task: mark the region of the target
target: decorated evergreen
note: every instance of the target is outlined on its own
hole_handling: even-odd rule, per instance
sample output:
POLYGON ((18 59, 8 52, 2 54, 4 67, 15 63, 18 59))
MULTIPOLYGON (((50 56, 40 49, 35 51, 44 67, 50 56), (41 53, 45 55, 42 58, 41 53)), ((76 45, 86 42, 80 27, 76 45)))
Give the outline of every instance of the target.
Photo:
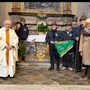
POLYGON ((49 31, 49 30, 48 26, 43 24, 43 23, 39 24, 37 26, 37 32, 41 32, 45 33, 49 31))

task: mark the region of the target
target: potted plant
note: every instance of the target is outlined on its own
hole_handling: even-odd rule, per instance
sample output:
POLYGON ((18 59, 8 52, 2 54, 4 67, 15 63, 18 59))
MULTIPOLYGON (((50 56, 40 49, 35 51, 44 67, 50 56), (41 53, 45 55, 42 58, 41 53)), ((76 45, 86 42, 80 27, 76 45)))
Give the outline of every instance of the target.
POLYGON ((40 33, 41 32, 45 34, 45 33, 49 31, 49 30, 48 26, 43 24, 43 23, 39 24, 37 26, 37 32, 40 33))
POLYGON ((26 52, 26 48, 25 43, 23 40, 20 40, 19 45, 17 46, 19 46, 18 50, 18 54, 19 60, 17 61, 21 62, 22 60, 23 55, 24 56, 26 52))

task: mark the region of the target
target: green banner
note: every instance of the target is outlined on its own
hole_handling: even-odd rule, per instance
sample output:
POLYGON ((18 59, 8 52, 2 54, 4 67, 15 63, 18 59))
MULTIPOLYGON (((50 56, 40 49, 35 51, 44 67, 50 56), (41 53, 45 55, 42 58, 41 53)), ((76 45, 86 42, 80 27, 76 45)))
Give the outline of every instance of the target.
POLYGON ((74 41, 72 40, 68 40, 70 41, 66 41, 54 42, 56 48, 60 56, 61 57, 62 57, 73 47, 74 41))

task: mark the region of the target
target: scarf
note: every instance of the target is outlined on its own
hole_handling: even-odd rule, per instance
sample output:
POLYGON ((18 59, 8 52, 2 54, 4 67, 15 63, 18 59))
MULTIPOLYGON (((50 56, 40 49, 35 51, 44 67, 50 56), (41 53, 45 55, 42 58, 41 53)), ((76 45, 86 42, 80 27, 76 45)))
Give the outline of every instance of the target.
POLYGON ((90 33, 90 28, 89 30, 86 26, 84 29, 84 31, 86 31, 89 35, 90 33))
POLYGON ((87 37, 89 36, 90 38, 90 28, 89 30, 86 26, 84 29, 84 30, 81 31, 81 35, 82 34, 87 37))

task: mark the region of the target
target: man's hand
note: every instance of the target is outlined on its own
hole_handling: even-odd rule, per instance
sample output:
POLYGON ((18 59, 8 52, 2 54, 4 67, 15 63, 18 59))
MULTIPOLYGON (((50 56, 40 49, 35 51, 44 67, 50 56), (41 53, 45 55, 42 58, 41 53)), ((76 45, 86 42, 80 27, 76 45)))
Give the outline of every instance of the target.
POLYGON ((76 37, 76 41, 79 41, 79 37, 76 37))
POLYGON ((80 55, 83 56, 83 52, 80 52, 80 55))
POLYGON ((9 50, 13 48, 13 45, 7 45, 6 48, 7 49, 9 50))
POLYGON ((54 44, 54 41, 50 41, 51 44, 54 44))

